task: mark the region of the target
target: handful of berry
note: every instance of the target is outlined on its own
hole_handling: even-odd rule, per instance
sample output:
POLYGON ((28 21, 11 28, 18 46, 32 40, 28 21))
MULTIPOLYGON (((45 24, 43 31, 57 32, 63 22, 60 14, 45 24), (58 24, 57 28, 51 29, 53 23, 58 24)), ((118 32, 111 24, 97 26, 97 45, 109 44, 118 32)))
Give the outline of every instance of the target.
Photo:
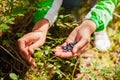
POLYGON ((69 43, 65 46, 62 46, 62 48, 64 51, 65 52, 71 52, 74 46, 77 42, 75 42, 71 43, 73 42, 69 43))

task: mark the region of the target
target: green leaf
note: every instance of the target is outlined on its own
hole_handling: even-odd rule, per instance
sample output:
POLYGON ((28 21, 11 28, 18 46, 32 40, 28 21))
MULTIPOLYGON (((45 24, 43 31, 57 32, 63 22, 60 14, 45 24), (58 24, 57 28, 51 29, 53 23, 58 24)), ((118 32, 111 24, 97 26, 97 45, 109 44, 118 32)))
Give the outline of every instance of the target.
POLYGON ((20 13, 16 15, 20 16, 24 16, 24 14, 20 13))
POLYGON ((13 24, 15 23, 13 22, 15 19, 15 18, 11 18, 7 20, 6 23, 13 24))
POLYGON ((3 30, 9 29, 9 26, 6 24, 4 23, 0 25, 0 31, 5 31, 3 30))
POLYGON ((43 53, 41 51, 37 51, 34 53, 34 57, 37 58, 42 58, 43 53))
POLYGON ((16 33, 16 34, 18 37, 22 37, 23 35, 23 33, 16 33))
POLYGON ((6 45, 10 42, 8 40, 2 40, 2 45, 6 45))
POLYGON ((0 80, 4 80, 4 78, 0 78, 0 80))
POLYGON ((14 73, 10 73, 9 76, 12 80, 18 80, 18 76, 14 73))

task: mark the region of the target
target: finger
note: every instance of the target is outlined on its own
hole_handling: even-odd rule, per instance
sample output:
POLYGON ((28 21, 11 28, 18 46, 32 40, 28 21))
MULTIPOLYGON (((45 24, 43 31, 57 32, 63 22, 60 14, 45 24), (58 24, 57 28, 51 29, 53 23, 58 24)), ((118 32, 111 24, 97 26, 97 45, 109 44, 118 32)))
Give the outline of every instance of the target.
POLYGON ((29 61, 29 58, 28 47, 25 46, 25 44, 26 44, 24 40, 20 39, 19 38, 18 42, 20 50, 21 55, 28 61, 29 61))
POLYGON ((72 53, 73 52, 68 52, 58 51, 60 52, 55 52, 55 56, 57 56, 63 58, 70 58, 74 56, 72 53))
POLYGON ((27 58, 29 63, 33 66, 35 66, 35 62, 33 58, 32 58, 30 54, 27 58))
POLYGON ((32 58, 30 62, 33 67, 37 66, 36 65, 35 62, 36 61, 32 58))
POLYGON ((79 35, 81 34, 77 35, 76 40, 75 38, 76 42, 79 42, 81 39, 81 35, 79 35))
POLYGON ((23 51, 21 51, 21 54, 23 58, 28 61, 31 65, 33 65, 33 66, 35 65, 35 62, 34 59, 31 57, 31 55, 28 53, 28 51, 26 51, 27 50, 28 50, 26 46, 26 50, 25 50, 24 52, 23 51), (26 52, 25 51, 26 51, 26 52), (25 52, 25 53, 24 52, 25 52), (23 54, 24 53, 24 54, 23 54))
POLYGON ((57 52, 62 51, 64 50, 60 47, 62 46, 57 46, 54 51, 57 52))
POLYGON ((61 46, 65 46, 69 43, 71 43, 75 42, 78 29, 77 26, 70 34, 67 39, 61 46))
POLYGON ((81 38, 81 39, 73 48, 72 52, 75 53, 79 50, 80 50, 89 42, 88 39, 84 38, 81 38))
POLYGON ((78 56, 81 54, 82 54, 82 53, 88 45, 90 43, 85 44, 85 46, 81 49, 80 49, 73 55, 78 56))
POLYGON ((34 68, 36 65, 34 58, 31 63, 34 68))
POLYGON ((68 43, 66 40, 61 46, 66 46, 68 43))
POLYGON ((78 30, 77 26, 70 34, 68 37, 66 41, 67 43, 74 42, 75 41, 78 30))
POLYGON ((57 46, 54 51, 55 52, 55 56, 60 56, 61 54, 62 51, 63 53, 63 50, 61 46, 57 46))
POLYGON ((18 39, 17 43, 18 41, 18 45, 21 51, 22 50, 25 48, 25 41, 21 39, 18 39))
POLYGON ((86 48, 88 46, 89 42, 85 44, 85 45, 81 50, 82 53, 86 48))
POLYGON ((34 49, 39 47, 43 45, 42 39, 41 41, 40 39, 38 40, 34 43, 29 46, 28 50, 31 55, 33 55, 34 51, 34 49))
POLYGON ((64 52, 61 46, 58 46, 57 48, 56 46, 55 55, 56 56, 63 58, 69 58, 73 56, 74 55, 70 52, 64 52))
POLYGON ((18 42, 21 54, 25 56, 26 57, 29 55, 27 47, 25 46, 26 44, 24 40, 18 40, 18 42))

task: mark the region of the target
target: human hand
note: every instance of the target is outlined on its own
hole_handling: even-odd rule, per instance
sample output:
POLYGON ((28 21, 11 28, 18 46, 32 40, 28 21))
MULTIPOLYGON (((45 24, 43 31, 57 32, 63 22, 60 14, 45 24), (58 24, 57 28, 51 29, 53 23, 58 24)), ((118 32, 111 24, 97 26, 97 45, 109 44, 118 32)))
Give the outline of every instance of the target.
POLYGON ((19 39, 18 38, 18 43, 21 55, 32 65, 35 66, 35 62, 33 58, 32 59, 33 52, 34 54, 34 49, 39 47, 43 45, 45 41, 47 32, 49 27, 49 25, 48 21, 44 19, 45 20, 42 20, 38 21, 33 29, 33 32, 31 32, 27 34, 26 34, 22 37, 19 39))
POLYGON ((73 57, 80 54, 80 50, 81 51, 85 49, 87 45, 88 43, 89 45, 90 39, 91 34, 95 31, 96 27, 96 25, 93 21, 89 20, 85 20, 82 24, 74 29, 70 34, 65 42, 61 45, 56 47, 55 50, 55 56, 57 56, 63 58, 68 58, 73 57), (69 43, 75 43, 73 42, 77 42, 74 46, 72 50, 70 51, 65 51, 63 50, 63 46, 68 46, 69 43), (77 53, 78 51, 79 53, 77 53))
POLYGON ((35 66, 35 62, 33 58, 32 59, 33 52, 34 54, 34 49, 39 47, 43 45, 45 41, 46 36, 45 35, 43 32, 31 32, 27 34, 22 37, 23 38, 18 39, 18 42, 19 48, 21 52, 22 56, 24 56, 27 61, 34 66, 35 66))

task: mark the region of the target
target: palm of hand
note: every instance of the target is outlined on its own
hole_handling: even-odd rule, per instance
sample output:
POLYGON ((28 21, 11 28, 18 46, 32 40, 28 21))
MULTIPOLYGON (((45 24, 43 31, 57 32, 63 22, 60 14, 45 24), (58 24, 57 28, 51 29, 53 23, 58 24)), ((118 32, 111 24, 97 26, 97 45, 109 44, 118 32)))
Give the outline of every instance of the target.
POLYGON ((58 56, 62 58, 70 58, 80 54, 81 53, 77 53, 79 50, 79 52, 85 49, 85 48, 90 41, 90 34, 88 30, 84 28, 80 27, 81 28, 77 27, 71 32, 71 33, 68 37, 66 41, 65 40, 65 44, 64 42, 61 46, 56 47, 55 52, 55 56, 58 56), (77 44, 73 46, 72 50, 70 51, 64 51, 64 50, 63 46, 67 46, 71 43, 75 43, 73 42, 77 42, 77 44))

